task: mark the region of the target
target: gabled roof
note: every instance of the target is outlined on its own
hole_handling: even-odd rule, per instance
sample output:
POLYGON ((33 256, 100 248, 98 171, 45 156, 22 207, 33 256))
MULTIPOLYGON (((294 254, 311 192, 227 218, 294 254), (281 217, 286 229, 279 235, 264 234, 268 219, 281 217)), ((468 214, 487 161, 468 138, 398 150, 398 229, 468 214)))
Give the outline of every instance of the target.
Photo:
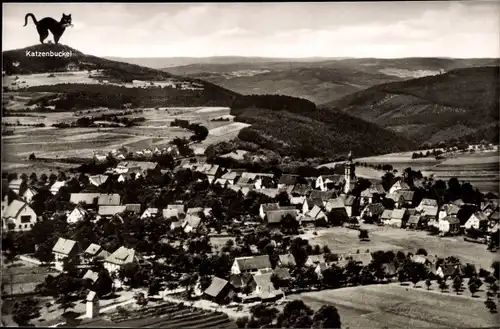
POLYGON ((110 254, 109 252, 105 250, 102 250, 95 256, 102 259, 106 259, 110 254))
POLYGON ((436 216, 438 213, 438 207, 436 206, 424 206, 422 210, 422 215, 432 216, 436 216))
POLYGON ((164 219, 168 219, 172 217, 179 218, 179 214, 178 209, 163 209, 162 214, 164 219))
POLYGON ((17 200, 13 200, 6 208, 2 214, 2 218, 17 218, 20 213, 25 207, 29 207, 27 203, 17 200))
POLYGON ((130 248, 130 249, 123 246, 119 248, 105 259, 105 261, 111 263, 119 265, 125 265, 123 264, 131 263, 135 261, 136 254, 135 250, 130 248))
POLYGON ((345 195, 344 201, 344 205, 347 206, 353 206, 356 200, 356 197, 352 195, 347 195, 346 197, 345 195))
POLYGON ((403 190, 397 190, 395 193, 401 196, 404 201, 412 201, 414 197, 414 191, 407 190, 401 189, 403 190))
POLYGON ((94 185, 97 186, 99 186, 103 184, 108 180, 108 176, 106 175, 91 175, 93 176, 89 176, 89 182, 94 185))
POLYGON ((291 197, 290 199, 290 203, 293 205, 300 205, 304 203, 306 199, 306 197, 304 196, 301 196, 297 197, 291 197))
POLYGON ((145 217, 143 216, 148 216, 149 213, 149 216, 153 216, 157 214, 159 212, 158 208, 148 208, 143 212, 142 216, 145 217))
POLYGON ((437 207, 438 205, 437 200, 425 198, 423 199, 422 199, 419 205, 420 207, 424 206, 428 206, 437 207))
POLYGON ((141 210, 141 204, 126 204, 125 206, 127 211, 138 214, 141 210))
POLYGON ((328 191, 312 190, 310 196, 309 194, 309 198, 314 199, 318 198, 322 200, 322 201, 326 201, 336 196, 334 191, 328 191))
POLYGON ((200 212, 203 212, 204 208, 202 207, 194 207, 192 208, 188 208, 186 212, 187 215, 191 214, 195 215, 199 215, 200 212))
POLYGON ((268 255, 258 255, 260 256, 241 257, 235 258, 235 262, 237 262, 240 270, 241 271, 258 270, 268 268, 272 268, 268 255))
POLYGON ((366 206, 365 211, 367 211, 371 213, 372 215, 376 216, 380 216, 385 210, 385 208, 382 203, 373 203, 375 204, 370 204, 366 206))
POLYGON ((452 203, 457 206, 460 206, 458 207, 465 205, 464 201, 461 199, 456 199, 458 200, 454 200, 452 203))
POLYGON ((185 208, 184 204, 169 204, 168 206, 167 204, 167 209, 177 209, 178 213, 180 214, 184 214, 185 212, 185 208))
POLYGON ((87 204, 93 204, 96 199, 102 194, 98 193, 71 193, 70 198, 70 202, 76 204, 80 203, 87 204))
POLYGON ((418 224, 421 218, 421 216, 419 215, 413 215, 409 217, 407 224, 418 224))
POLYGON ((77 242, 73 240, 61 238, 58 238, 58 240, 54 246, 52 250, 54 252, 66 255, 69 255, 74 249, 77 245, 77 242))
POLYGON ((291 279, 292 277, 290 274, 289 269, 287 268, 277 268, 272 272, 281 279, 291 279))
POLYGON ((386 199, 390 199, 396 201, 394 202, 398 202, 402 199, 402 195, 396 192, 392 192, 394 193, 390 193, 385 196, 386 199))
POLYGON ((267 197, 275 198, 280 192, 280 190, 276 188, 265 188, 261 189, 255 190, 257 192, 269 196, 267 197))
POLYGON ((399 179, 396 183, 395 182, 391 188, 407 189, 409 190, 410 188, 408 184, 407 183, 400 180, 399 179))
POLYGON ((473 216, 475 216, 480 221, 487 221, 488 219, 488 217, 482 212, 478 211, 473 214, 473 216))
POLYGON ((89 269, 85 274, 82 279, 89 279, 94 283, 98 280, 99 276, 99 274, 98 273, 93 271, 89 269))
POLYGON ((392 214, 393 210, 387 209, 385 210, 384 210, 381 216, 381 219, 388 219, 392 218, 392 214))
POLYGON ((447 215, 455 215, 459 212, 460 208, 460 207, 454 204, 445 204, 442 209, 445 211, 447 215))
POLYGON ((282 266, 296 266, 296 263, 293 255, 291 254, 286 254, 282 255, 279 255, 279 261, 282 266))
POLYGON ((29 194, 33 195, 34 196, 38 194, 38 190, 36 188, 32 187, 28 187, 25 192, 24 195, 25 196, 29 194))
POLYGON ((338 197, 334 199, 329 199, 325 207, 327 210, 328 211, 333 210, 331 209, 345 208, 345 205, 344 200, 342 197, 338 197))
POLYGON ((53 194, 57 194, 57 193, 60 189, 62 187, 66 185, 66 182, 64 181, 56 181, 50 188, 50 192, 53 194))
POLYGON ((323 207, 323 202, 321 198, 307 198, 306 201, 309 208, 312 208, 316 206, 321 207, 323 207))
POLYGON ((257 286, 260 287, 260 293, 259 295, 263 298, 267 298, 272 297, 278 292, 271 281, 272 273, 265 273, 263 274, 254 274, 253 278, 257 286))
POLYGON ((323 175, 318 177, 321 177, 324 183, 325 184, 332 183, 337 184, 341 184, 345 182, 345 179, 343 175, 337 174, 333 174, 335 175, 323 175))
POLYGON ((253 276, 249 273, 241 273, 243 274, 231 275, 230 276, 229 280, 233 287, 238 288, 240 288, 248 284, 253 278, 253 276))
POLYGON ((110 216, 118 214, 123 212, 126 210, 126 206, 99 206, 98 211, 98 215, 105 216, 110 216))
POLYGON ((102 249, 102 247, 100 245, 93 243, 89 245, 85 251, 86 254, 89 254, 94 256, 99 253, 102 249))
POLYGON ((100 194, 98 198, 98 205, 101 206, 116 206, 120 205, 120 201, 121 199, 119 194, 100 194))
POLYGON ((394 209, 392 212, 391 218, 394 219, 402 219, 404 217, 406 213, 406 209, 394 209))
POLYGON ((268 224, 269 223, 280 223, 286 215, 290 215, 294 218, 296 219, 297 215, 297 211, 295 210, 283 210, 279 209, 281 210, 276 210, 268 211, 266 214, 268 224))
POLYGON ((451 224, 460 224, 460 222, 457 217, 453 216, 447 216, 443 218, 442 221, 447 221, 451 224))
POLYGON ((299 176, 298 175, 282 174, 278 183, 278 184, 289 185, 295 185, 297 182, 299 178, 299 176))
POLYGON ((201 222, 201 218, 197 215, 192 214, 188 214, 185 219, 184 225, 188 225, 192 228, 195 229, 199 226, 201 222))
POLYGON ((239 173, 231 171, 226 173, 220 178, 224 179, 229 180, 235 180, 238 176, 239 178, 239 173))
POLYGON ((316 219, 320 214, 322 212, 321 208, 316 205, 309 211, 310 212, 306 215, 316 219))
POLYGON ((207 295, 215 298, 219 296, 222 293, 224 289, 229 283, 227 280, 222 279, 218 277, 214 277, 212 280, 211 285, 203 292, 207 295))
POLYGON ((303 184, 298 184, 294 186, 292 190, 292 193, 304 196, 312 190, 312 189, 309 185, 303 184))
POLYGON ((499 221, 500 219, 500 212, 498 211, 494 211, 489 217, 490 220, 495 221, 499 221))

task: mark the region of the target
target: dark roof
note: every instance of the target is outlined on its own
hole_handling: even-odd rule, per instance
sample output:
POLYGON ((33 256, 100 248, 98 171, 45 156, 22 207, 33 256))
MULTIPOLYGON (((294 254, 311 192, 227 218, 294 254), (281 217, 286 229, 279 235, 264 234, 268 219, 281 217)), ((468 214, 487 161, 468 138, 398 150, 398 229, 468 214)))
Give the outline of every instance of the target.
POLYGON ((309 208, 313 208, 315 206, 323 207, 323 202, 321 198, 307 198, 306 201, 309 208))
POLYGON ((421 216, 417 215, 414 215, 410 216, 408 221, 407 224, 418 224, 421 218, 421 216))
POLYGON ((335 194, 334 191, 328 191, 312 190, 310 196, 309 194, 309 198, 314 199, 318 198, 322 200, 323 201, 327 201, 327 200, 332 198, 335 194))
POLYGON ((225 280, 218 277, 214 277, 212 280, 211 285, 203 292, 207 295, 215 298, 219 296, 223 291, 225 287, 229 284, 229 282, 225 280))
POLYGON ((301 184, 297 184, 299 185, 295 185, 292 191, 292 193, 294 193, 300 195, 305 195, 311 191, 312 189, 309 185, 301 184))
POLYGON ((272 211, 268 211, 266 214, 268 224, 269 223, 280 223, 286 215, 290 215, 294 218, 296 219, 297 215, 297 211, 295 210, 274 210, 272 211))
POLYGON ((354 202, 356 201, 356 197, 352 195, 347 195, 344 200, 344 201, 345 206, 353 206, 354 202))
POLYGON ((237 262, 239 267, 240 271, 257 270, 266 268, 270 268, 272 267, 268 255, 259 255, 261 256, 244 257, 240 257, 235 259, 235 262, 237 262))
POLYGON ((447 221, 451 224, 460 224, 460 222, 457 217, 453 216, 447 216, 441 220, 447 221))
POLYGON ((395 193, 399 194, 403 199, 405 201, 412 201, 414 197, 414 191, 404 190, 397 190, 395 193))
POLYGON ((140 213, 141 209, 141 204, 126 204, 125 206, 125 210, 131 212, 136 213, 136 214, 140 213))
POLYGON ((279 203, 269 203, 265 204, 261 204, 261 206, 264 212, 275 210, 279 210, 280 208, 279 203))
POLYGON ((366 210, 364 211, 369 211, 372 215, 377 216, 379 216, 384 212, 385 208, 381 203, 373 203, 375 204, 370 204, 366 206, 366 210))
POLYGON ((283 174, 280 178, 278 184, 290 185, 294 185, 296 184, 299 177, 298 175, 283 174))
POLYGON ((495 211, 490 215, 489 219, 491 220, 498 221, 500 219, 500 215, 499 211, 495 211))
POLYGON ((230 276, 229 280, 233 287, 237 288, 241 288, 243 286, 247 285, 249 281, 253 279, 253 276, 249 273, 241 273, 243 274, 231 275, 230 276))
POLYGON ((274 270, 274 274, 278 276, 279 278, 284 279, 290 279, 292 278, 289 272, 289 269, 287 268, 278 268, 274 270))

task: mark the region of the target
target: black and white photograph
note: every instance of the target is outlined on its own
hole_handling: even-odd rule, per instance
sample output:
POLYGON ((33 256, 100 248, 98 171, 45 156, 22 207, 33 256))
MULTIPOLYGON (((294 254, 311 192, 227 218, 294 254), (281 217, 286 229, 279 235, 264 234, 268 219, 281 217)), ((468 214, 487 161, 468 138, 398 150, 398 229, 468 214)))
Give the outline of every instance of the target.
POLYGON ((500 76, 500 1, 495 0, 455 1, 213 2, 2 2, 1 212, 2 216, 0 326, 15 327, 236 329, 240 328, 425 329, 499 328, 500 324, 500 157, 499 150, 500 76))

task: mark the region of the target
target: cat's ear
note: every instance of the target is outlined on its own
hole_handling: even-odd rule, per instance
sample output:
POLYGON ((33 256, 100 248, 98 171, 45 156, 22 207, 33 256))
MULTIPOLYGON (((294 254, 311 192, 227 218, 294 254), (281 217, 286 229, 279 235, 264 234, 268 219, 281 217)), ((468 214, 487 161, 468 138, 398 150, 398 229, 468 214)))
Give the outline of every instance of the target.
POLYGON ((71 14, 69 14, 68 17, 71 18, 71 14))

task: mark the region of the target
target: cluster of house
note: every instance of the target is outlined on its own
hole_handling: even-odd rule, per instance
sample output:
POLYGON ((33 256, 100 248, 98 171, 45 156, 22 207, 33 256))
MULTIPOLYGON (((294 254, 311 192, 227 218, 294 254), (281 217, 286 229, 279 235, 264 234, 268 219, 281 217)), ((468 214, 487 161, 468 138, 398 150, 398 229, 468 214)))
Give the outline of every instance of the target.
MULTIPOLYGON (((171 155, 175 158, 179 157, 179 152, 177 146, 173 145, 169 145, 168 147, 164 147, 162 148, 156 147, 153 149, 147 148, 133 152, 133 157, 140 159, 150 159, 154 156, 159 156, 167 154, 171 155)), ((110 156, 117 160, 122 161, 130 157, 130 154, 124 149, 113 149, 107 154, 100 152, 94 152, 93 158, 96 163, 102 163, 106 162, 109 156, 110 156)), ((137 162, 143 162, 142 160, 137 162)))
POLYGON ((477 229, 483 228, 486 233, 496 232, 499 228, 499 201, 496 196, 482 203, 480 208, 469 216, 466 222, 462 224, 457 215, 462 207, 467 206, 461 199, 445 204, 440 207, 437 200, 425 198, 420 201, 417 205, 413 204, 414 197, 414 193, 405 182, 397 181, 390 189, 388 194, 385 194, 381 191, 376 191, 371 188, 366 190, 361 193, 361 205, 365 205, 361 212, 361 218, 369 218, 384 225, 388 225, 403 228, 422 229, 432 227, 438 229, 441 235, 450 235, 462 233, 462 229, 468 230, 472 228, 477 229), (386 209, 381 202, 373 202, 375 196, 394 200, 395 205, 394 209, 386 209))

